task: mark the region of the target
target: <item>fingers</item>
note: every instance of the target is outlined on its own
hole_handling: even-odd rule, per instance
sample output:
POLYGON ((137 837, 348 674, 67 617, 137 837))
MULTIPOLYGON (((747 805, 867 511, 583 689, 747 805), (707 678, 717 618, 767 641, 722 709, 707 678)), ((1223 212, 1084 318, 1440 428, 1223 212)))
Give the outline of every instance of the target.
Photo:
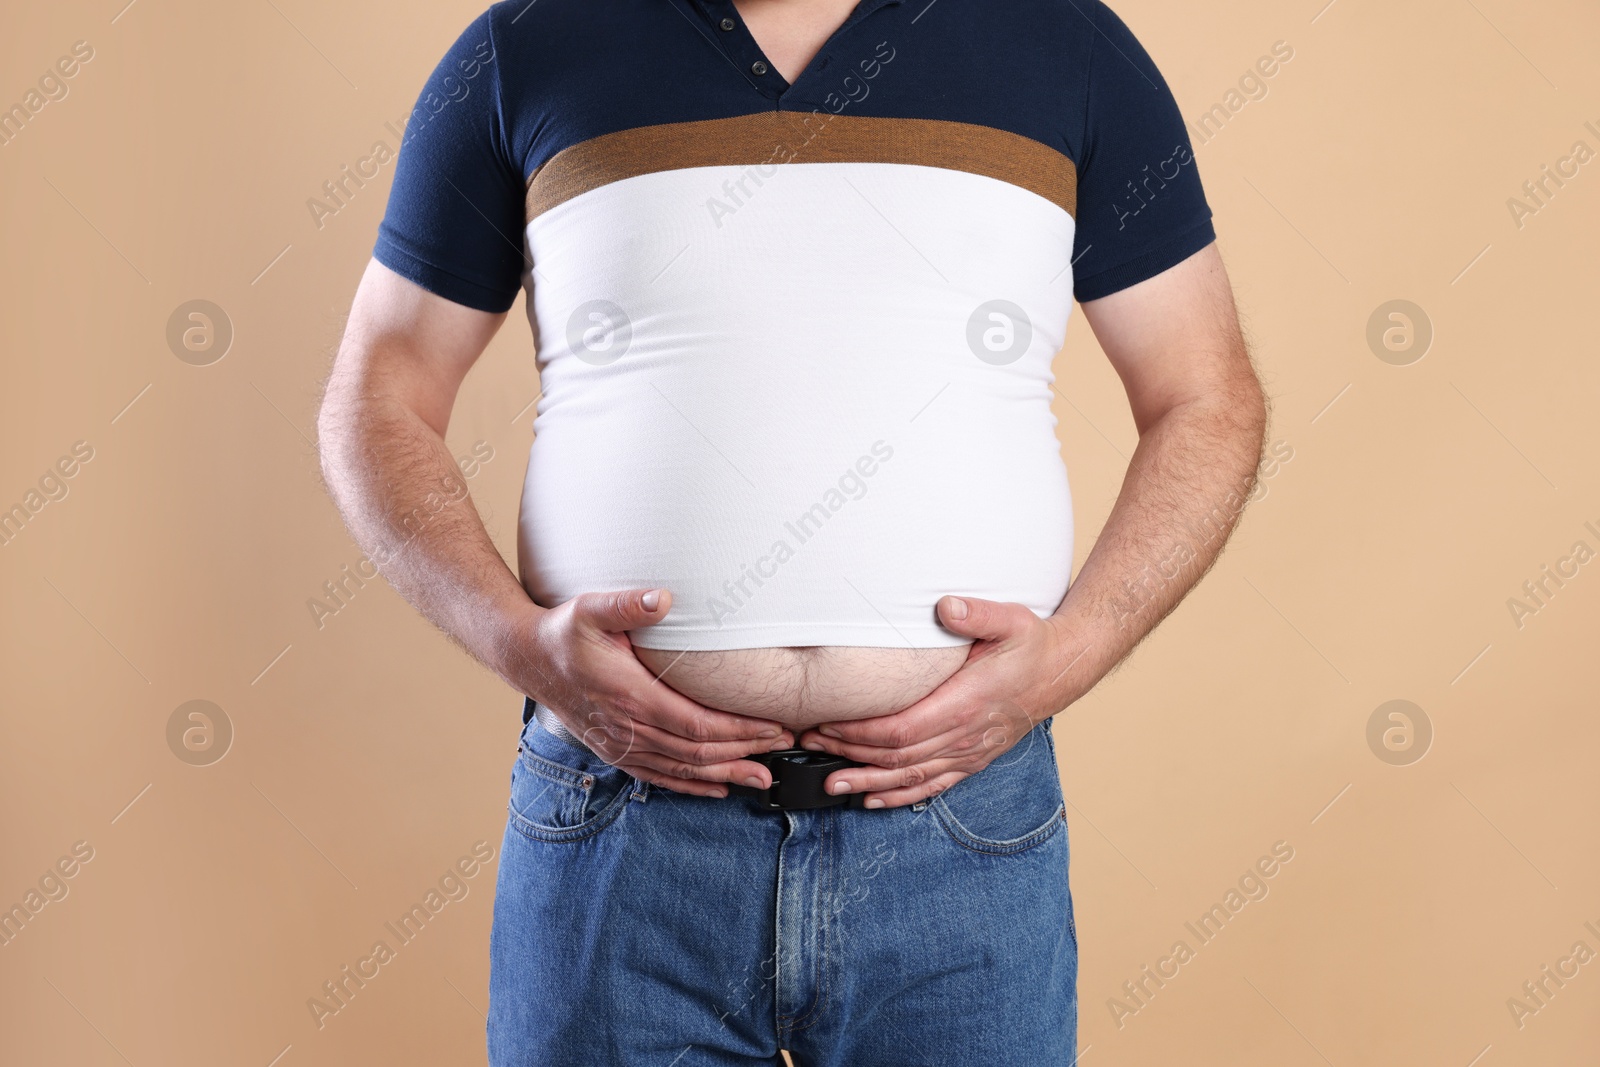
POLYGON ((788 731, 783 731, 777 739, 766 739, 696 742, 643 722, 634 722, 633 727, 634 749, 651 752, 689 764, 704 766, 744 758, 751 755, 793 747, 793 737, 788 731))
MULTIPOLYGON (((883 788, 866 797, 865 806, 875 809, 906 806, 932 798, 969 775, 969 771, 949 770, 910 784, 883 788)), ((716 799, 727 798, 728 790, 723 779, 709 780, 696 777, 680 777, 645 765, 629 763, 621 768, 643 781, 677 792, 716 799)), ((869 780, 858 773, 866 768, 855 768, 839 773, 834 778, 850 775, 862 783, 869 780)), ((830 792, 838 792, 837 783, 830 778, 830 792)), ((850 789, 844 791, 863 792, 852 781, 850 789)), ((901 775, 904 781, 907 772, 881 772, 901 775)))
MULTIPOLYGON (((773 741, 783 738, 792 744, 792 736, 780 722, 708 708, 686 697, 655 676, 631 653, 607 658, 605 666, 605 689, 612 694, 611 704, 627 718, 654 726, 694 744, 723 741, 766 740, 773 741)), ((656 615, 663 617, 670 606, 670 595, 662 590, 656 615)))
POLYGON ((949 758, 938 758, 894 769, 874 766, 851 767, 829 774, 824 789, 831 795, 847 793, 876 793, 918 787, 947 772, 957 769, 957 761, 949 758))
MULTIPOLYGON (((643 768, 658 774, 681 780, 697 782, 702 786, 712 783, 733 783, 760 789, 768 788, 771 784, 770 772, 762 765, 746 760, 735 760, 706 765, 690 764, 655 752, 637 751, 629 755, 626 769, 635 774, 634 768, 643 768)), ((703 792, 699 795, 713 795, 703 792)))
POLYGON ((969 775, 965 771, 950 771, 936 776, 914 786, 893 789, 869 795, 864 802, 867 808, 892 808, 917 803, 932 798, 969 775))
POLYGON ((676 792, 716 799, 725 798, 728 794, 726 787, 698 780, 674 777, 642 767, 623 764, 620 768, 638 779, 676 792))
POLYGON ((652 589, 601 593, 587 593, 576 597, 572 603, 573 617, 582 624, 607 633, 618 633, 655 624, 665 618, 671 607, 671 593, 664 590, 652 589))
MULTIPOLYGON (((651 725, 695 744, 724 741, 772 741, 792 737, 778 721, 741 715, 705 707, 658 680, 629 650, 605 650, 573 671, 577 681, 585 686, 591 706, 607 709, 606 719, 618 718, 651 725)), ((603 610, 603 605, 590 610, 603 610)))
MULTIPOLYGON (((699 740, 653 724, 651 710, 629 701, 613 702, 604 710, 597 708, 579 716, 565 715, 562 719, 577 738, 612 765, 621 766, 629 760, 648 753, 680 765, 706 766, 745 758, 754 754, 794 747, 792 732, 759 720, 752 725, 734 723, 733 731, 748 734, 758 727, 761 736, 699 740)), ((696 728, 696 737, 712 737, 722 732, 716 722, 702 722, 696 728)), ((701 708, 700 714, 711 719, 720 713, 701 708)))
MULTIPOLYGON (((794 735, 777 722, 707 708, 659 682, 631 651, 626 631, 655 624, 668 615, 672 596, 662 589, 581 594, 543 616, 554 673, 561 683, 552 706, 566 706, 556 714, 586 744, 615 766, 637 768, 643 780, 669 782, 736 782, 766 789, 771 781, 768 770, 744 757, 794 745, 794 735)), ((694 788, 697 795, 719 795, 702 786, 694 788)))
POLYGON ((936 603, 936 612, 942 625, 956 634, 986 641, 998 641, 1023 634, 1039 621, 1030 609, 1021 604, 996 602, 969 597, 944 596, 936 603))
MULTIPOLYGON (((846 780, 843 775, 850 775, 858 782, 867 783, 869 779, 860 774, 866 768, 854 768, 830 777, 829 792, 871 792, 864 802, 866 807, 874 809, 906 806, 932 798, 969 775, 967 771, 949 770, 910 784, 889 787, 889 783, 879 783, 884 787, 875 792, 857 787, 855 782, 850 782, 850 788, 841 791, 833 779, 846 780)), ((710 779, 674 775, 642 764, 629 763, 621 768, 641 780, 676 792, 716 799, 727 798, 729 792, 724 779, 710 779)), ((907 771, 895 772, 879 772, 900 775, 902 781, 909 781, 907 771)), ((733 768, 755 765, 733 763, 726 766, 733 768)), ((711 768, 699 768, 703 773, 711 768)))
POLYGON ((959 693, 942 694, 948 683, 910 707, 891 714, 861 719, 820 724, 814 733, 808 730, 802 739, 821 739, 827 751, 836 751, 834 742, 880 749, 910 749, 963 725, 971 709, 962 699, 959 693))
MULTIPOLYGON (((622 709, 629 717, 695 744, 724 741, 778 740, 792 737, 781 723, 708 708, 693 701, 665 685, 649 684, 634 688, 633 695, 621 702, 622 709)), ((636 659, 633 664, 643 679, 650 679, 649 672, 636 659)))
POLYGON ((895 769, 923 762, 936 757, 962 753, 976 746, 982 738, 973 736, 967 728, 959 726, 942 734, 903 748, 894 748, 852 743, 847 741, 822 735, 812 730, 802 732, 800 746, 811 751, 827 752, 860 763, 895 769))

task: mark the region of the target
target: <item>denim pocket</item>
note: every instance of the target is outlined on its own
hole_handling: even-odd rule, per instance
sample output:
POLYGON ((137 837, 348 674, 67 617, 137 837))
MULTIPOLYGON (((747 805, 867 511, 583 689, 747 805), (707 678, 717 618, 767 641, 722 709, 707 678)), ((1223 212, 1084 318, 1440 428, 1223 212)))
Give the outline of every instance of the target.
POLYGON ((596 754, 554 736, 534 721, 524 731, 516 763, 512 768, 509 809, 512 824, 525 835, 540 841, 561 842, 582 840, 605 829, 620 815, 634 789, 635 779, 624 771, 605 763, 596 754))
POLYGON ((1034 726, 1017 744, 979 772, 964 779, 934 798, 930 806, 944 830, 955 843, 971 851, 1000 855, 1020 853, 1049 839, 1065 825, 1064 802, 1050 729, 1051 719, 1034 726))

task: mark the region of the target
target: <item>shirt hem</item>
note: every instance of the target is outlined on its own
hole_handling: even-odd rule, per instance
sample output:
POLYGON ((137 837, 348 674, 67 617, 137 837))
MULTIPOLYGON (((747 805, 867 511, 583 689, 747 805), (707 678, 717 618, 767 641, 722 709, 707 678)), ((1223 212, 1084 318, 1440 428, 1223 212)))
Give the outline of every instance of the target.
POLYGON ((386 267, 436 295, 474 309, 496 314, 508 311, 515 301, 516 291, 509 294, 487 287, 444 270, 407 251, 388 236, 380 236, 373 250, 373 257, 386 267))
POLYGON ((1146 251, 1128 262, 1090 274, 1078 280, 1074 295, 1080 304, 1104 297, 1149 279, 1176 265, 1215 241, 1215 232, 1212 220, 1208 217, 1196 225, 1146 251))

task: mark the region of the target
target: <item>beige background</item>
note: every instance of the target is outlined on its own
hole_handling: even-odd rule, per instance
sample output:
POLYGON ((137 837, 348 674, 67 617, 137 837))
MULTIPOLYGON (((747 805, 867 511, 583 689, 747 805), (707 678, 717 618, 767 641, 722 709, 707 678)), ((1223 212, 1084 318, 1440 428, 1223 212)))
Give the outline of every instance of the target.
MULTIPOLYGON (((1599 14, 1591 3, 1483 1, 1121 2, 1194 120, 1280 39, 1295 56, 1197 152, 1240 300, 1276 405, 1272 438, 1292 448, 1216 571, 1127 667, 1058 720, 1082 941, 1082 1043, 1087 1064, 1562 1066, 1600 1060, 1600 962, 1589 963, 1519 1028, 1506 1001, 1581 941, 1600 952, 1600 776, 1596 699, 1600 562, 1586 565, 1518 628, 1506 601, 1581 540, 1600 551, 1595 305, 1600 162, 1590 163, 1519 229, 1506 201, 1600 126, 1599 14), (1107 1004, 1280 840, 1295 858, 1148 1003, 1117 1025, 1107 1004), (1380 361, 1365 341, 1369 315, 1394 298, 1416 302, 1434 324, 1432 349, 1407 367, 1380 361), (1435 734, 1425 759, 1401 767, 1378 759, 1365 733, 1375 708, 1397 698, 1420 706, 1435 734)), ((0 1063, 93 1065, 479 1063, 493 866, 319 1031, 305 1002, 481 839, 498 849, 518 701, 374 582, 319 628, 306 602, 360 557, 318 484, 311 441, 318 388, 383 208, 392 166, 318 229, 305 203, 408 113, 423 78, 478 4, 291 0, 75 0, 7 7, 0 39, 0 103, 9 106, 80 39, 96 53, 14 141, 1 147, 4 392, 0 400, 0 509, 16 504, 80 440, 94 456, 1 552, 0 907, 17 903, 77 841, 94 854, 0 954, 0 1063), (225 359, 194 367, 168 350, 166 320, 192 298, 219 304, 236 332, 225 359), (221 762, 190 766, 168 749, 168 717, 194 698, 220 705, 236 733, 221 762)), ((450 433, 456 454, 493 449, 470 486, 498 542, 510 552, 536 382, 528 331, 514 318, 469 380, 450 433)), ((1136 436, 1114 377, 1080 320, 1059 363, 1061 428, 1086 553, 1117 489, 1136 436)))

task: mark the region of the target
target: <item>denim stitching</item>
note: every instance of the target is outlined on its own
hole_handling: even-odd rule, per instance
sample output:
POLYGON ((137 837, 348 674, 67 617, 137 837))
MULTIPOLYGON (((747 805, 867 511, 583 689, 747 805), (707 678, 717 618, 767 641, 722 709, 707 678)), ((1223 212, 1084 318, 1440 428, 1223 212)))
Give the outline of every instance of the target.
POLYGON ((784 838, 779 847, 776 887, 776 901, 774 931, 774 961, 773 992, 776 1021, 779 1033, 783 1038, 788 1036, 793 1017, 783 1011, 785 949, 783 904, 784 900, 785 866, 782 860, 782 849, 795 831, 794 813, 785 811, 783 815, 787 828, 784 838))
POLYGON ((530 839, 550 843, 568 843, 592 837, 616 821, 631 798, 630 790, 624 789, 611 800, 604 809, 589 820, 569 828, 553 828, 540 826, 528 819, 508 803, 512 826, 530 839))
POLYGON ((564 766, 538 754, 525 747, 521 750, 521 758, 525 768, 536 774, 569 785, 581 788, 588 788, 585 783, 593 784, 595 775, 564 766))
POLYGON ((943 802, 943 798, 935 798, 931 806, 941 825, 954 842, 967 850, 987 855, 1011 855, 1033 848, 1059 831, 1065 824, 1065 807, 1064 803, 1057 808, 1046 823, 1020 838, 1006 842, 996 842, 977 837, 966 830, 943 802))
POLYGON ((818 1020, 826 1001, 830 972, 824 965, 831 926, 831 896, 829 891, 833 882, 833 857, 828 848, 828 842, 838 808, 823 809, 822 838, 823 861, 819 868, 822 873, 824 912, 821 922, 821 931, 817 963, 816 992, 811 1006, 799 1018, 792 1021, 789 1028, 791 1034, 814 1025, 818 1020))

